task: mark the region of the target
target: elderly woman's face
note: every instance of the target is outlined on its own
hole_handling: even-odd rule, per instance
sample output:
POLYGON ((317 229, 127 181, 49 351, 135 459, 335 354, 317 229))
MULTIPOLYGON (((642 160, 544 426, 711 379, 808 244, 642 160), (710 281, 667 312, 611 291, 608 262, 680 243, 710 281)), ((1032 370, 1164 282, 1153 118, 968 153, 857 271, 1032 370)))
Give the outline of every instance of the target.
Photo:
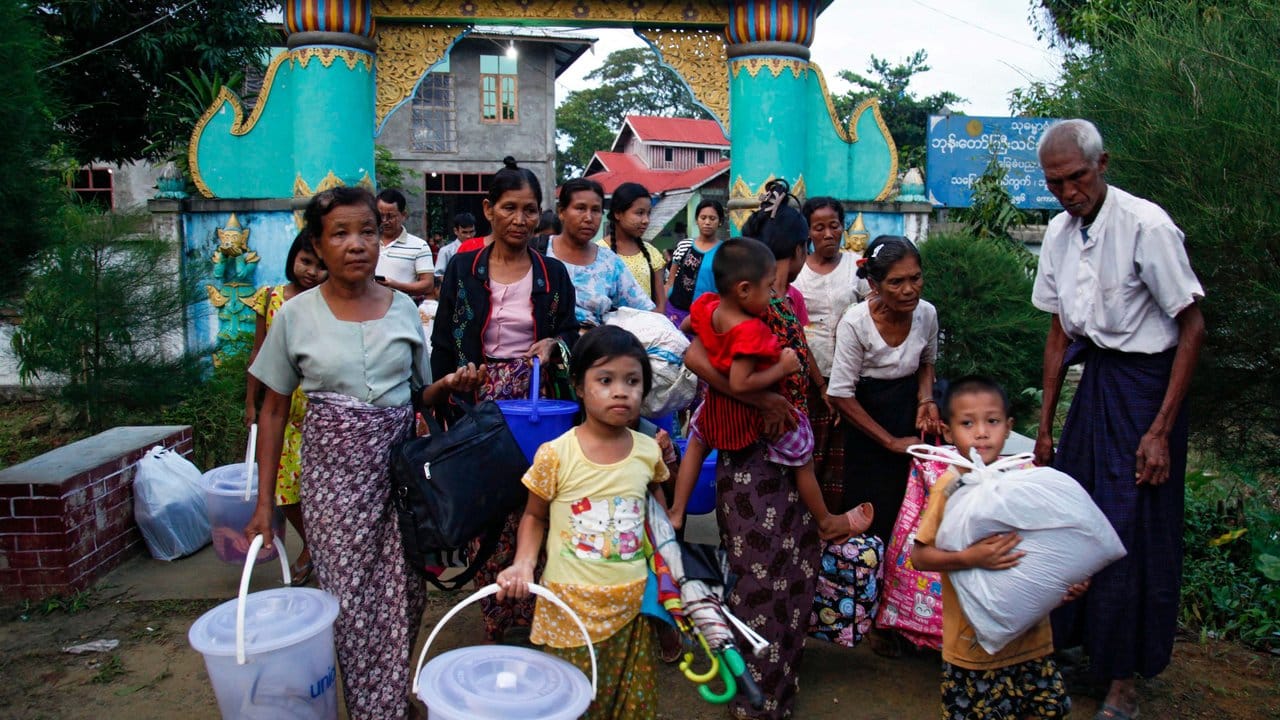
POLYGON ((504 192, 492 206, 486 199, 484 206, 484 212, 492 227, 492 232, 495 242, 517 247, 525 247, 539 221, 541 211, 539 200, 528 186, 504 192))
POLYGON ((595 235, 601 224, 603 212, 603 199, 592 190, 583 190, 572 193, 568 205, 559 210, 564 236, 579 245, 587 245, 595 235))
POLYGON ((315 242, 316 251, 327 267, 331 278, 348 283, 366 281, 372 277, 378 258, 378 242, 379 221, 370 207, 364 204, 336 206, 322 218, 323 227, 321 235, 315 242))
POLYGON ((872 283, 886 307, 897 312, 913 312, 919 304, 923 285, 922 267, 914 256, 909 255, 891 265, 883 281, 872 283))
POLYGON ((814 248, 814 254, 825 260, 834 258, 839 249, 843 233, 843 228, 836 210, 831 207, 822 207, 812 212, 809 219, 809 239, 814 248))

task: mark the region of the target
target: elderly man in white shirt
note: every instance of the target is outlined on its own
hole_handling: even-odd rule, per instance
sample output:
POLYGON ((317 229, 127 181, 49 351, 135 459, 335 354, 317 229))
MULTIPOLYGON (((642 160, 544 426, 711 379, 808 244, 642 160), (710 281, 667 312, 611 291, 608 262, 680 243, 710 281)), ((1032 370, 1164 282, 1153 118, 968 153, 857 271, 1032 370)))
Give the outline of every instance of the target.
POLYGON ((1097 574, 1087 595, 1053 613, 1055 644, 1062 649, 1082 644, 1096 679, 1110 682, 1109 693, 1094 720, 1127 720, 1138 715, 1135 676, 1152 677, 1169 665, 1176 626, 1182 563, 1183 496, 1187 446, 1186 394, 1205 334, 1204 320, 1197 303, 1205 294, 1190 266, 1182 233, 1161 207, 1107 184, 1104 176, 1108 161, 1099 132, 1089 121, 1074 119, 1053 124, 1041 138, 1038 150, 1047 185, 1066 211, 1053 218, 1045 234, 1033 294, 1035 306, 1053 315, 1044 353, 1043 400, 1036 449, 1037 463, 1053 465, 1077 479, 1109 518, 1125 545, 1129 555, 1097 574), (1054 457, 1053 421, 1067 364, 1086 364, 1054 457))
POLYGON ((416 302, 435 296, 434 262, 431 250, 425 240, 409 233, 405 227, 407 199, 398 189, 384 189, 377 197, 377 206, 381 216, 379 257, 375 272, 376 281, 390 288, 406 293, 416 302))

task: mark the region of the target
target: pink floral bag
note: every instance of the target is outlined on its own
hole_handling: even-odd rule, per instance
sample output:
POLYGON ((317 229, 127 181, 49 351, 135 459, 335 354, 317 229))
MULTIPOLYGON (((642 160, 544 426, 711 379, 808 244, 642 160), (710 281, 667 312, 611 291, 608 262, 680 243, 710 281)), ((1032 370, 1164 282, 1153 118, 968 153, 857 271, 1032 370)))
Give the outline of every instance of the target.
POLYGON ((941 579, 939 573, 916 570, 911 562, 910 555, 921 516, 927 504, 932 488, 949 466, 944 462, 913 459, 904 498, 883 563, 883 592, 876 621, 877 627, 894 630, 917 646, 941 649, 943 624, 941 579))

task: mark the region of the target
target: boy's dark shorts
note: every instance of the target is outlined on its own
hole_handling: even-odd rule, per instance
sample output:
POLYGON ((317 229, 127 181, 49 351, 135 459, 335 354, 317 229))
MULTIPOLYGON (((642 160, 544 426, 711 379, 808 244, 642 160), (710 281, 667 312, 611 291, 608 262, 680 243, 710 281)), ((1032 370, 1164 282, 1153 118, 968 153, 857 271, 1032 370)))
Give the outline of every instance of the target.
POLYGON ((1028 717, 1048 719, 1068 717, 1071 703, 1062 677, 1050 655, 1042 658, 1002 668, 987 670, 970 670, 944 662, 942 676, 942 720, 1017 720, 1028 717))

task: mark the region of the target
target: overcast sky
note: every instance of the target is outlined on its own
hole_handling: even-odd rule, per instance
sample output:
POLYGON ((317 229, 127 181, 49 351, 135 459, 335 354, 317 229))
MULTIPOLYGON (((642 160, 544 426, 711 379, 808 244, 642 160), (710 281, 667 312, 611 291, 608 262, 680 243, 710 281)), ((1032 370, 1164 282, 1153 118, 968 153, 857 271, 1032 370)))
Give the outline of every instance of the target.
MULTIPOLYGON (((821 66, 834 93, 842 93, 849 85, 834 77, 841 68, 864 72, 871 54, 897 63, 921 47, 927 51, 931 71, 913 77, 911 89, 920 97, 949 89, 968 101, 954 107, 968 115, 1008 115, 1008 92, 1033 80, 1054 80, 1062 55, 1037 38, 1029 19, 1029 0, 837 0, 819 17, 811 59, 821 66)), ((585 87, 584 76, 599 65, 613 50, 644 45, 630 30, 587 30, 583 33, 599 38, 594 53, 588 52, 558 79, 557 100, 561 102, 570 91, 585 87)))

